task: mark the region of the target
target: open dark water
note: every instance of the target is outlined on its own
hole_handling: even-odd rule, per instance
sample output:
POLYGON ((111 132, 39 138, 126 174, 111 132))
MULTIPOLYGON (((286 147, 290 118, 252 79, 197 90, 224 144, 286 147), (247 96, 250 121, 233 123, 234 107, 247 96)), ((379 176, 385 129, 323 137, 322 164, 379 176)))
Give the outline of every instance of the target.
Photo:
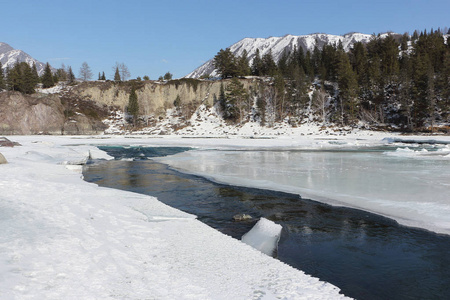
POLYGON ((168 147, 156 148, 130 147, 102 147, 117 159, 113 161, 102 161, 86 166, 83 172, 85 180, 104 186, 136 192, 154 196, 164 203, 190 213, 197 215, 199 220, 222 232, 238 239, 254 225, 258 217, 265 217, 283 226, 282 234, 278 250, 278 259, 311 275, 338 286, 345 295, 359 299, 450 299, 450 236, 436 234, 423 230, 400 226, 393 220, 359 210, 331 206, 302 198, 296 195, 257 189, 237 187, 217 184, 200 177, 180 173, 146 158, 173 154, 189 149, 168 147), (233 222, 232 217, 240 212, 252 215, 255 219, 249 222, 233 222), (122 161, 127 158, 134 161, 122 161))

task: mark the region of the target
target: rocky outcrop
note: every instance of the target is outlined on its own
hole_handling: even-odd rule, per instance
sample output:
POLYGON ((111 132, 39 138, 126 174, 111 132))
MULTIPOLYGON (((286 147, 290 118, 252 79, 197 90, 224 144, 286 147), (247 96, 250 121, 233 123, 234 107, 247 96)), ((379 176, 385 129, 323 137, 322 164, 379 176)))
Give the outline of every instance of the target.
POLYGON ((22 94, 18 92, 2 92, 0 95, 0 133, 5 135, 24 134, 23 135, 44 133, 53 134, 61 134, 64 123, 64 108, 58 96, 54 95, 48 95, 44 97, 32 96, 22 94))
POLYGON ((21 144, 20 143, 11 141, 5 137, 0 137, 0 147, 8 147, 21 146, 21 144))
MULTIPOLYGON (((225 90, 229 80, 219 81, 200 80, 184 78, 184 79, 173 80, 166 82, 149 81, 133 82, 124 82, 116 83, 111 81, 103 82, 85 82, 75 87, 70 91, 73 96, 93 101, 100 105, 114 106, 124 111, 128 104, 130 91, 133 84, 135 85, 139 106, 139 114, 143 116, 153 115, 157 116, 164 115, 166 109, 174 106, 174 102, 178 95, 182 105, 187 105, 192 104, 196 106, 203 104, 211 107, 219 97, 221 85, 223 83, 225 90)), ((241 81, 245 88, 257 85, 260 80, 256 79, 242 79, 241 81)))
POLYGON ((2 164, 6 164, 7 162, 6 158, 0 153, 0 166, 2 164))
POLYGON ((0 134, 9 135, 22 135, 45 134, 59 135, 64 134, 69 135, 100 134, 107 128, 101 121, 101 119, 106 117, 107 110, 89 101, 77 99, 69 98, 67 96, 54 94, 50 95, 42 94, 27 95, 17 92, 2 92, 0 95, 0 134))
MULTIPOLYGON (((18 92, 0 92, 0 135, 24 135, 41 134, 70 135, 101 134, 108 128, 103 122, 114 110, 126 111, 131 90, 134 85, 138 97, 139 113, 145 120, 158 120, 165 117, 167 109, 174 108, 176 98, 186 121, 201 104, 212 106, 219 98, 222 84, 225 90, 230 80, 214 81, 190 79, 186 78, 164 82, 149 81, 107 82, 85 82, 72 87, 65 87, 56 94, 41 94, 25 95, 18 92)), ((261 83, 261 78, 240 79, 247 90, 257 90, 257 86, 261 83)))

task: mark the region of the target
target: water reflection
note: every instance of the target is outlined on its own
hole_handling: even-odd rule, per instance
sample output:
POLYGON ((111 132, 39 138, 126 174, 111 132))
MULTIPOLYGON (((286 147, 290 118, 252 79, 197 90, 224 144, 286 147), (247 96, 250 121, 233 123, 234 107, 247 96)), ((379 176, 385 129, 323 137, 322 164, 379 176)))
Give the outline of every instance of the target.
POLYGON ((421 230, 399 226, 395 221, 359 210, 331 206, 304 199, 294 195, 264 190, 241 188, 215 184, 199 177, 179 173, 152 161, 110 161, 88 166, 84 171, 85 179, 103 186, 107 186, 152 195, 167 204, 198 216, 200 220, 228 235, 239 238, 253 226, 256 220, 249 222, 233 222, 232 217, 239 213, 249 214, 256 218, 263 216, 282 225, 283 230, 278 250, 279 259, 307 273, 337 285, 346 295, 360 299, 450 299, 450 238, 421 230))

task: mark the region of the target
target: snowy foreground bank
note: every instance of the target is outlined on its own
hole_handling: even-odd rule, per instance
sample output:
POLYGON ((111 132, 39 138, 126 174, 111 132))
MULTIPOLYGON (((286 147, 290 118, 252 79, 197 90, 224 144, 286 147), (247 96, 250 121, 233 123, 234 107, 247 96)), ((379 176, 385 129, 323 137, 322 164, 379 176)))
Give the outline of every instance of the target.
MULTIPOLYGON (((186 140, 132 139, 121 137, 104 139, 103 137, 91 138, 31 136, 27 137, 9 137, 23 145, 12 148, 1 147, 0 151, 9 162, 0 166, 0 299, 278 299, 345 299, 333 285, 318 280, 265 255, 245 244, 226 236, 196 220, 194 216, 164 205, 153 197, 100 187, 83 181, 81 177, 81 165, 90 156, 94 158, 109 158, 92 144, 186 144, 186 140)), ((191 146, 202 142, 195 139, 191 146)))

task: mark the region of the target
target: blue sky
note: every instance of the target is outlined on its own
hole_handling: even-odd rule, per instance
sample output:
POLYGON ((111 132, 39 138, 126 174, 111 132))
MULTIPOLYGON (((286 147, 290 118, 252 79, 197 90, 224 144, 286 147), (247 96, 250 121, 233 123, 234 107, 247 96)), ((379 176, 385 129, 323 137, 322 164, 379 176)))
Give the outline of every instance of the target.
POLYGON ((77 76, 81 64, 85 61, 90 65, 96 79, 98 72, 105 72, 107 78, 112 78, 115 62, 124 63, 128 66, 132 78, 147 75, 153 80, 169 71, 177 78, 187 74, 215 55, 221 48, 225 48, 246 37, 257 37, 282 36, 287 34, 300 35, 318 32, 341 35, 353 31, 371 34, 392 31, 400 33, 426 29, 450 26, 450 0, 406 1, 300 1, 236 0, 218 1, 194 0, 177 1, 173 0, 145 1, 129 0, 125 1, 81 0, 74 1, 20 0, 0 0, 0 40, 26 52, 38 60, 49 63, 55 67, 60 67, 62 63, 72 67, 77 76))

